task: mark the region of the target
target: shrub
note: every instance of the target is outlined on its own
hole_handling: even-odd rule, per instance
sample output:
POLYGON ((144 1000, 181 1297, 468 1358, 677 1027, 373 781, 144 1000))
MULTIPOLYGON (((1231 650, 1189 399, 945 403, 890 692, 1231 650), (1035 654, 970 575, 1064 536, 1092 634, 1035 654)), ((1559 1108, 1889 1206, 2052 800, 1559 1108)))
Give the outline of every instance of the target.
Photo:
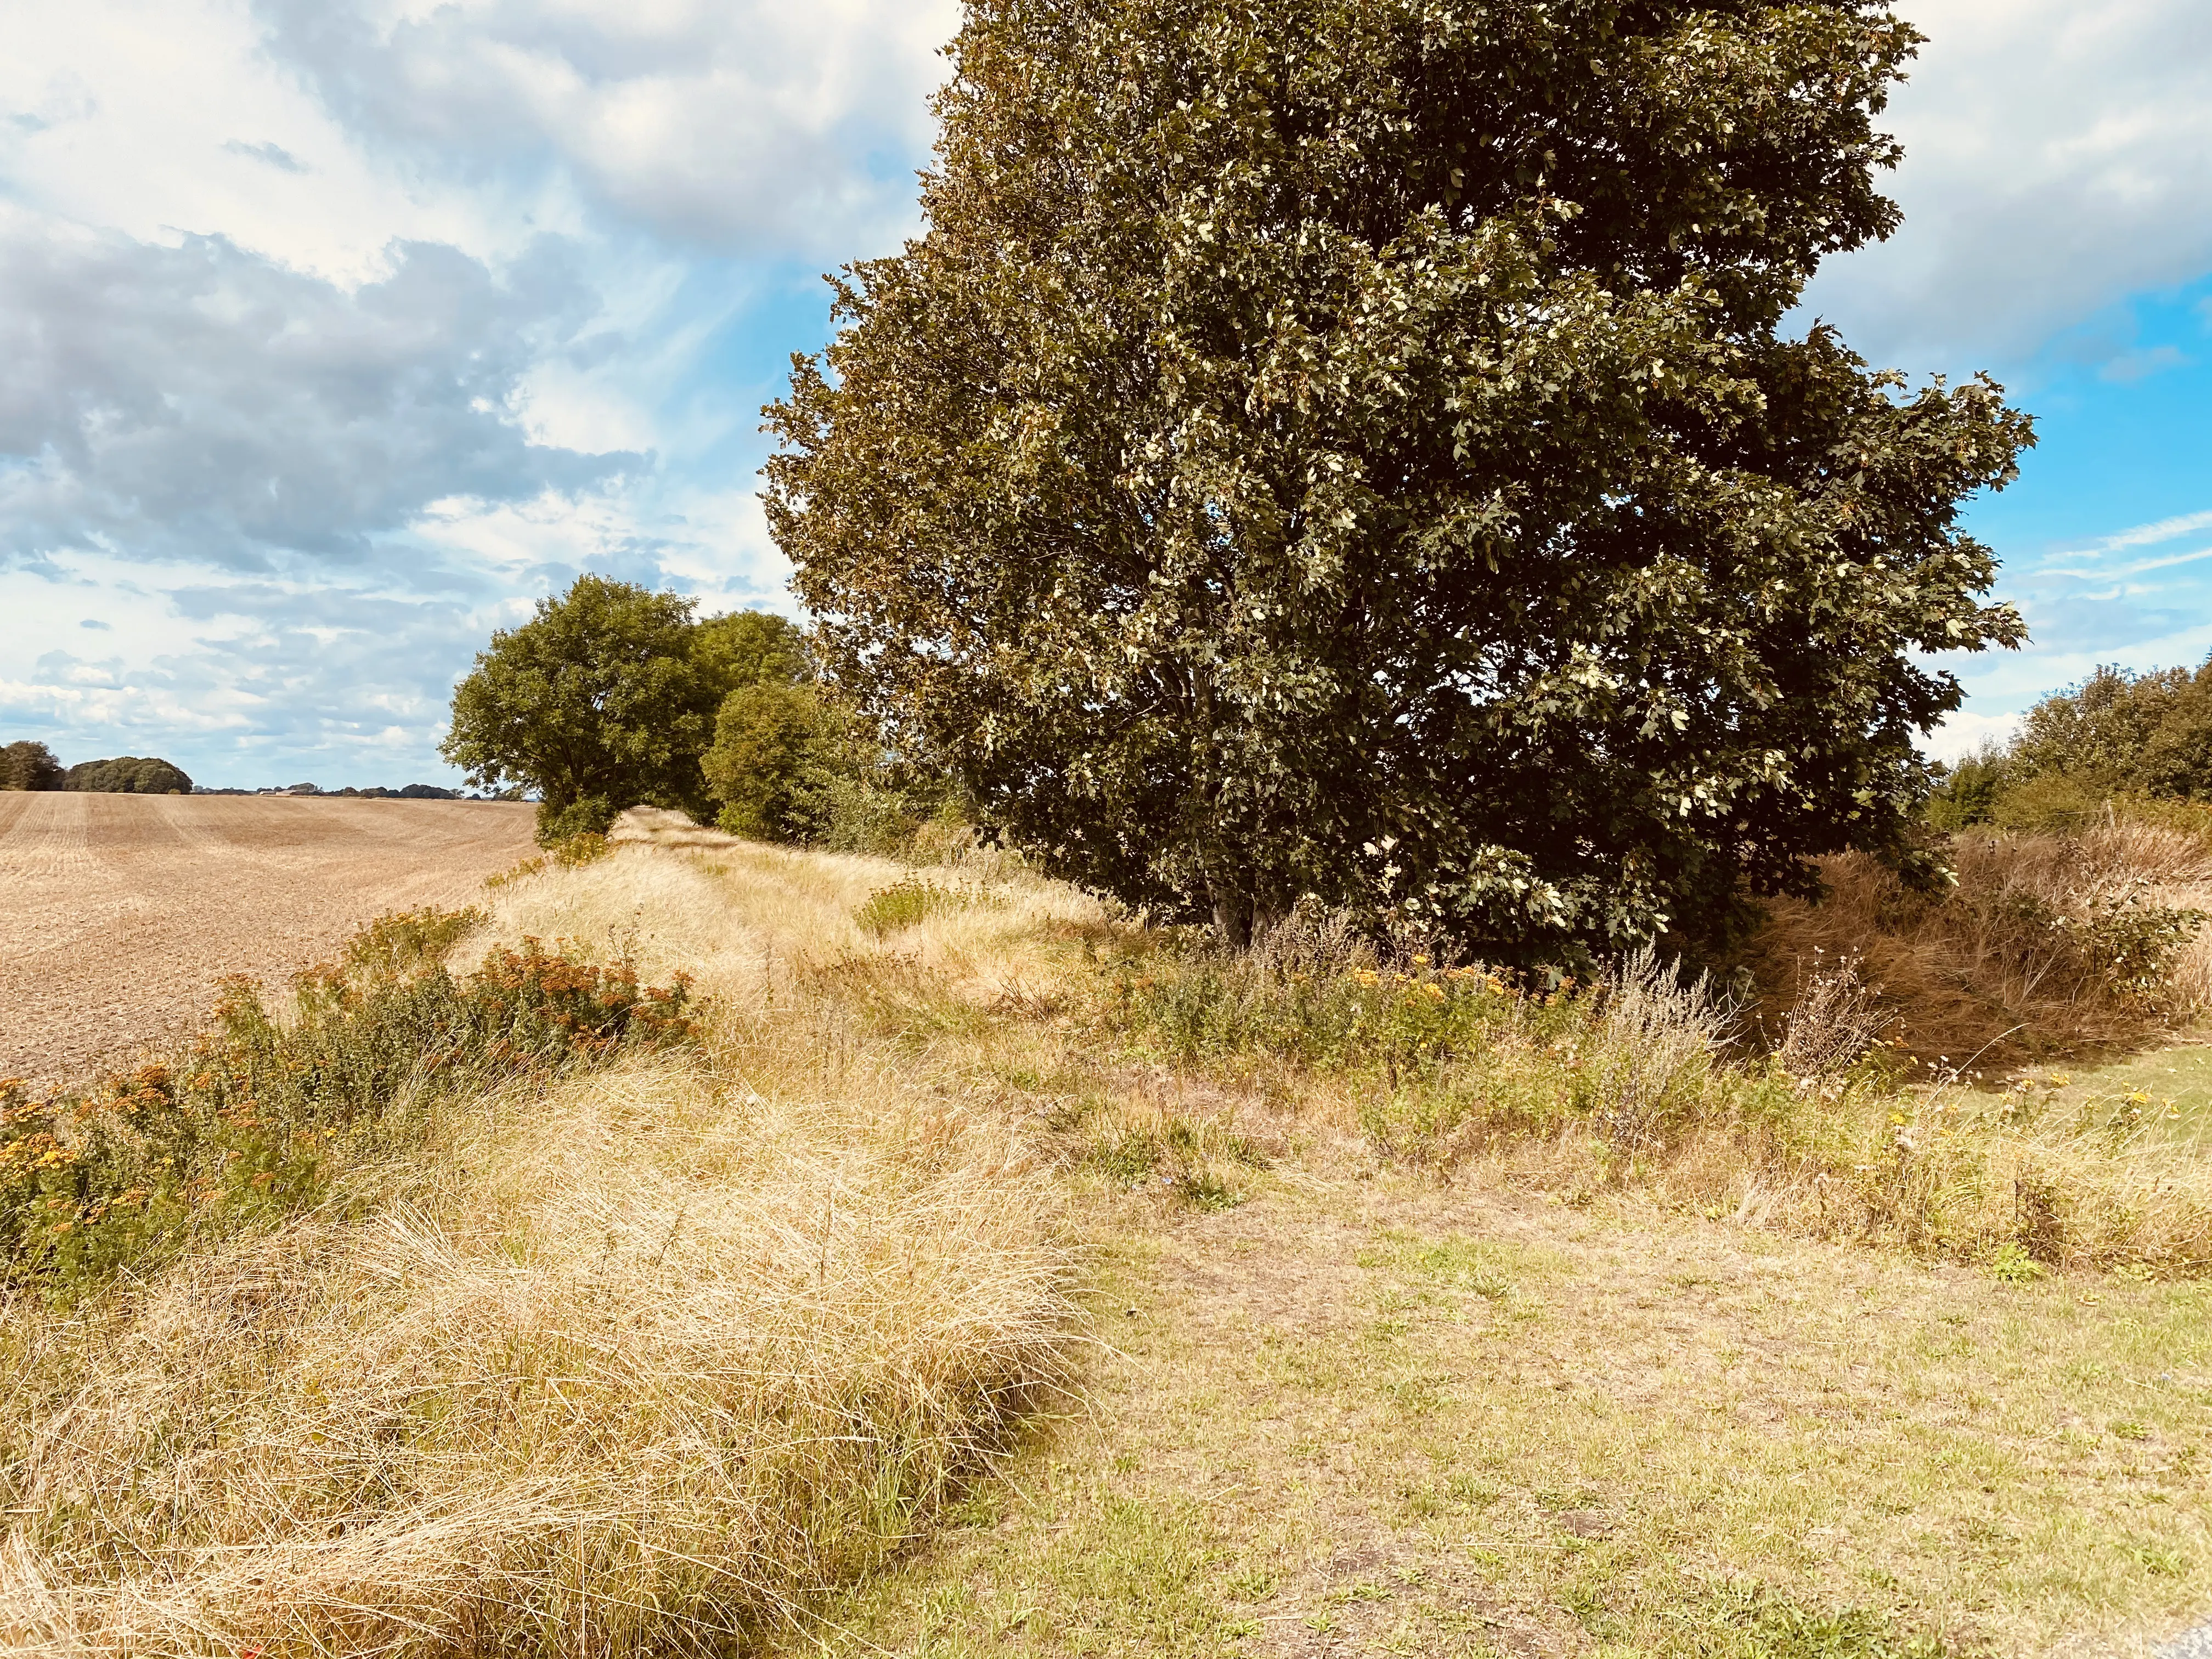
POLYGON ((1677 964, 1664 963, 1650 946, 1621 960, 1599 989, 1601 1012, 1591 1032, 1582 1073, 1590 1119, 1604 1139, 1632 1151, 1659 1143, 1672 1121, 1692 1115, 1704 1101, 1717 1059, 1735 1021, 1733 1009, 1716 997, 1707 976, 1684 984, 1677 964))
POLYGON ((1929 823, 1939 830, 1952 831, 1990 821, 1997 801, 2011 778, 2010 766, 2004 750, 1986 745, 1981 751, 1940 769, 1938 783, 1929 798, 1925 811, 1929 823))
POLYGON ((714 742, 701 763, 710 790, 724 805, 715 822, 726 832, 763 841, 787 842, 806 839, 821 815, 818 750, 823 746, 824 719, 818 696, 810 685, 758 684, 740 686, 726 697, 718 714, 714 742))
POLYGON ((536 836, 540 846, 553 848, 584 836, 604 836, 619 814, 611 798, 595 793, 561 803, 550 799, 541 800, 537 810, 536 836))
POLYGON ((338 959, 296 977, 292 1018, 278 1021, 250 981, 229 981, 212 1028, 170 1060, 89 1091, 32 1102, 15 1082, 0 1086, 0 1263, 15 1278, 40 1275, 64 1282, 171 1251, 191 1237, 297 1210, 324 1194, 343 1151, 377 1139, 407 1099, 603 1060, 623 1048, 689 1040, 693 1034, 688 982, 643 988, 629 964, 595 965, 547 951, 536 940, 494 951, 473 973, 456 978, 440 958, 477 920, 472 914, 422 910, 374 921, 349 941, 338 959))
POLYGON ((2069 834, 1963 832, 1950 847, 1956 884, 1941 895, 1917 894, 1869 860, 1850 854, 1823 861, 1826 897, 1817 905, 1789 899, 1771 902, 1766 926, 1747 951, 1770 1029, 1778 1029, 1783 1009, 1803 1005, 1822 966, 1848 960, 1880 993, 1899 1037, 1923 1058, 1983 1056, 1991 1061, 2079 1043, 2126 1041, 2191 1014, 2212 998, 2212 945, 2202 926, 2212 906, 2212 848, 2197 825, 2170 828, 2119 814, 2103 814, 2069 834))
POLYGON ((914 927, 934 915, 963 908, 969 902, 967 896, 928 884, 918 878, 908 878, 873 893, 854 912, 854 920, 863 932, 879 938, 914 927))
POLYGON ((1826 1080, 1845 1073, 1866 1054, 1889 1019, 1881 1006, 1880 989, 1863 978, 1857 958, 1848 958, 1814 973, 1784 1018, 1782 1041, 1776 1046, 1775 1060, 1791 1076, 1808 1080, 1826 1080))

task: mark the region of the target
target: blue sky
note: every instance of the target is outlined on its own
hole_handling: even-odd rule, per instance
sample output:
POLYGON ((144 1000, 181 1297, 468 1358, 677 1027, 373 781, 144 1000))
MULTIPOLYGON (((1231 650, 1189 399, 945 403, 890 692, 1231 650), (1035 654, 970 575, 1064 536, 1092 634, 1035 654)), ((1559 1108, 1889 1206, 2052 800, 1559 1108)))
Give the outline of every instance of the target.
MULTIPOLYGON (((933 0, 11 0, 0 100, 0 737, 42 736, 67 759, 156 752, 216 786, 447 779, 434 751, 451 684, 489 634, 587 568, 699 593, 708 610, 790 604, 755 497, 758 408, 827 326, 821 270, 893 247, 913 226, 913 185, 957 4, 933 0)), ((2003 730, 2035 696, 2108 660, 2141 668, 2204 658, 2212 639, 2212 8, 2176 0, 1909 0, 1901 8, 1934 39, 1887 118, 1910 153, 1893 186, 1909 217, 1899 238, 1824 270, 1805 302, 1872 360, 1917 373, 1992 370, 2042 424, 2020 484, 1971 512, 2037 635, 2029 650, 1957 663, 1972 699, 1932 746, 1948 754, 2003 730)))

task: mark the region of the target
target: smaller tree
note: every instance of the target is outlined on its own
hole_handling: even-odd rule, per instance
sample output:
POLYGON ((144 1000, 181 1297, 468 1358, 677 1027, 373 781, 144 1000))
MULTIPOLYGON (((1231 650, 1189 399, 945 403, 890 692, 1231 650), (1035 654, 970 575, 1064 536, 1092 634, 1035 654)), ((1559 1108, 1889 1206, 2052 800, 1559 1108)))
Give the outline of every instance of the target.
POLYGON ((821 816, 825 720, 820 697, 811 686, 769 681, 738 687, 726 698, 718 714, 714 743, 702 761, 710 789, 724 805, 717 823, 729 833, 770 842, 788 842, 810 840, 821 816))
POLYGON ((790 685, 811 683, 816 677, 805 634, 797 625, 780 616, 761 611, 741 611, 705 619, 696 625, 691 647, 693 662, 716 691, 718 702, 738 689, 765 684, 790 685))
POLYGON ((43 792, 59 790, 63 786, 64 770, 50 749, 42 742, 26 740, 0 747, 0 790, 43 792))
POLYGON ((704 813, 707 793, 698 757, 708 745, 720 687, 694 657, 693 600, 586 574, 562 596, 539 600, 534 618, 517 629, 498 632, 455 691, 452 728, 441 750, 479 788, 524 786, 539 794, 538 837, 546 845, 585 831, 603 831, 623 809, 642 804, 704 813))

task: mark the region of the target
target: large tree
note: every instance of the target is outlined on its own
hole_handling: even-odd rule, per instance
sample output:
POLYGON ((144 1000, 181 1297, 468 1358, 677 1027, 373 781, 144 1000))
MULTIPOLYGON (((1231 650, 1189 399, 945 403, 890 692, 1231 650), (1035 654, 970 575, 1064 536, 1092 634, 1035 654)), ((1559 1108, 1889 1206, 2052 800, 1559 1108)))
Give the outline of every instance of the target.
POLYGON ((722 684, 714 662, 694 660, 698 631, 690 599, 586 574, 562 596, 540 600, 531 622, 495 634, 454 695, 452 726, 441 752, 479 786, 520 785, 538 793, 538 837, 548 843, 580 832, 604 830, 617 812, 640 803, 703 812, 705 799, 699 757, 708 744, 722 684))
POLYGON ((2020 618, 1984 600, 1995 563, 1954 522, 1965 496, 2008 482, 2031 428, 1987 381, 1919 387, 1870 369, 1827 328, 1781 329, 1820 259, 1888 234, 1899 217, 1873 179, 1898 154, 1874 122, 1920 37, 1878 3, 1726 0, 969 0, 921 238, 836 281, 839 333, 823 362, 796 358, 767 501, 831 674, 880 720, 888 745, 949 769, 997 825, 1074 878, 1247 935, 1303 892, 1442 927, 1498 958, 1554 958, 1700 928, 1748 891, 1812 890, 1812 856, 1850 846, 1915 867, 1914 809, 1926 783, 1913 738, 1960 702, 1960 687, 1912 653, 2017 641, 2020 618))

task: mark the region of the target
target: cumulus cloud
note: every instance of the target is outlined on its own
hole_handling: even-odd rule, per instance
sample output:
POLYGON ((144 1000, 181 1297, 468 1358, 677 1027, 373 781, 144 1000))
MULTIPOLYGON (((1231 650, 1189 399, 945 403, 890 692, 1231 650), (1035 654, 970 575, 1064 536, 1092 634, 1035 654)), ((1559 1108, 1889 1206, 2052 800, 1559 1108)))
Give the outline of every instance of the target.
POLYGON ((957 0, 654 0, 622 7, 595 0, 459 0, 393 5, 373 0, 257 0, 274 55, 301 70, 344 124, 373 144, 402 148, 428 171, 488 177, 560 167, 601 216, 682 244, 750 255, 837 255, 878 244, 912 218, 912 159, 926 151, 933 128, 926 100, 946 67, 936 52, 958 27, 957 0))
POLYGON ((352 289, 283 268, 219 236, 191 236, 173 247, 79 230, 19 214, 0 223, 0 558, 37 558, 69 547, 118 548, 139 559, 186 559, 259 569, 285 553, 358 559, 376 535, 401 528, 441 498, 525 499, 600 483, 638 459, 531 443, 512 404, 532 365, 576 336, 595 304, 568 276, 560 250, 550 244, 502 279, 450 247, 413 243, 392 250, 389 276, 352 289))
MULTIPOLYGON (((1841 323, 1854 343, 1881 361, 1912 368, 2023 362, 2063 331, 2132 293, 2181 284, 2212 268, 2212 9, 2190 0, 1903 0, 1899 9, 1931 39, 1887 118, 1908 153, 1892 189, 1907 214, 1905 228, 1888 244, 1832 262, 1812 287, 1807 307, 1841 323)), ((2125 338, 2078 343, 2121 374, 2154 373, 2165 362, 2128 358, 2125 338)))

